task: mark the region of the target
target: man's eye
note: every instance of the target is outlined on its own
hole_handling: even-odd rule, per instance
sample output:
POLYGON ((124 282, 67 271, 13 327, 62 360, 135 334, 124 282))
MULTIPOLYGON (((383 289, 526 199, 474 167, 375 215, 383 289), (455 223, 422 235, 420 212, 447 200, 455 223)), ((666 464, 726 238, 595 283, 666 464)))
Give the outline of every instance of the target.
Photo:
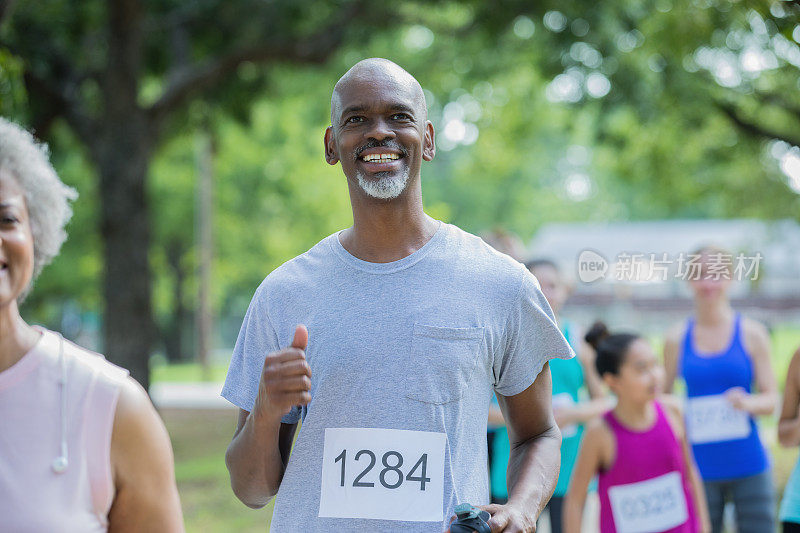
POLYGON ((358 123, 363 122, 363 117, 359 116, 351 116, 353 117, 349 117, 346 121, 346 123, 358 123))
POLYGON ((394 120, 406 120, 411 119, 409 115, 405 113, 395 113, 390 117, 394 120))
POLYGON ((19 221, 15 217, 9 216, 3 216, 1 217, 0 218, 0 223, 5 224, 13 224, 19 221))

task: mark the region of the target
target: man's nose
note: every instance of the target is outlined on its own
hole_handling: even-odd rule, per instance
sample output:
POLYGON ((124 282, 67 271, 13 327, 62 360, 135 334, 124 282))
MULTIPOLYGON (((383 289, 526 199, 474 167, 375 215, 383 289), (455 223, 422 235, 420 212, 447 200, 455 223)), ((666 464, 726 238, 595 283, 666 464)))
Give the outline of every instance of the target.
POLYGON ((396 136, 394 132, 387 122, 384 119, 380 118, 373 121, 368 132, 369 137, 379 141, 386 139, 392 139, 396 136))

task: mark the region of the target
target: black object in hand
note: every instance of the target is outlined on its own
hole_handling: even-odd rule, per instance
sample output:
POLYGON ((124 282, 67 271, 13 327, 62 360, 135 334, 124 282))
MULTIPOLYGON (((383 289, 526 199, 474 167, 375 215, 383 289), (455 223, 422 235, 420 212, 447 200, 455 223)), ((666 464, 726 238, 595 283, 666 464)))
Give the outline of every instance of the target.
POLYGON ((488 524, 491 515, 486 511, 481 510, 467 503, 463 503, 456 506, 455 510, 456 516, 456 520, 450 524, 450 533, 491 533, 491 529, 488 524))

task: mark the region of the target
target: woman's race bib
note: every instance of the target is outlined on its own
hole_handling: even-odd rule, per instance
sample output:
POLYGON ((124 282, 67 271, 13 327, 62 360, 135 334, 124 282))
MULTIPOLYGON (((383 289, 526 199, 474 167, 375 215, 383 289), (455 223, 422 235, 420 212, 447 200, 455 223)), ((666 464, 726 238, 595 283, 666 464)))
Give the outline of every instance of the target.
POLYGON ((688 398, 686 409, 687 434, 691 443, 698 444, 743 439, 750 435, 751 427, 748 413, 733 408, 724 395, 708 395, 688 398))
POLYGON ((325 428, 319 517, 356 518, 411 521, 443 521, 444 464, 446 433, 368 428, 325 428))
POLYGON ((680 472, 675 471, 644 481, 610 487, 608 492, 617 533, 649 533, 662 532, 683 524, 688 518, 687 507, 680 472))

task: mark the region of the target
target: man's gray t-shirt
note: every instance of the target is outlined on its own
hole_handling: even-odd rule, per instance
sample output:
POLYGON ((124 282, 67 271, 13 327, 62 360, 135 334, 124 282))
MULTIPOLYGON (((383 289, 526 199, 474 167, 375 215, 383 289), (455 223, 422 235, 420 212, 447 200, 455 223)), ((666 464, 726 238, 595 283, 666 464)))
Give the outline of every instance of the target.
POLYGON ((284 416, 284 423, 303 421, 275 502, 271 530, 314 532, 343 531, 445 531, 456 504, 466 502, 476 505, 488 503, 486 425, 492 389, 505 397, 521 393, 532 384, 547 360, 573 356, 535 279, 521 264, 489 247, 481 239, 443 222, 435 234, 421 249, 396 262, 368 263, 348 254, 335 234, 273 271, 258 288, 247 311, 233 354, 222 396, 248 412, 254 406, 265 355, 290 345, 296 325, 305 324, 310 332, 306 355, 312 371, 311 403, 284 416))

